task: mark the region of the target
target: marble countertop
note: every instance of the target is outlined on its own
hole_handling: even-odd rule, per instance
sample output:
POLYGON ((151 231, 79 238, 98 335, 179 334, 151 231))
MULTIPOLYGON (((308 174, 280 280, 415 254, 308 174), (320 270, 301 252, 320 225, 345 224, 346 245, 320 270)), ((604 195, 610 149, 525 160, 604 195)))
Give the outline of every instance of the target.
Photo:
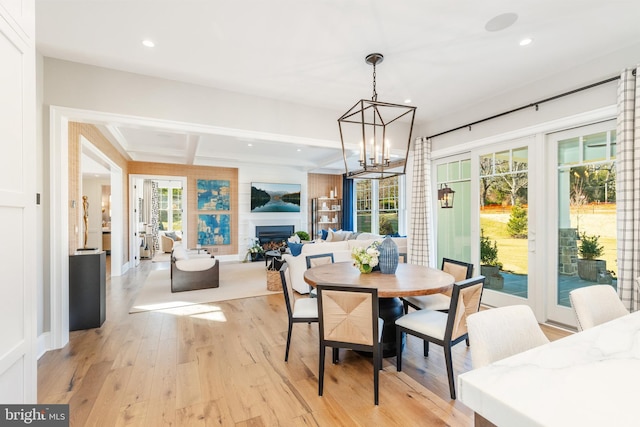
POLYGON ((582 426, 640 426, 640 414, 636 409, 640 399, 640 311, 497 362, 488 366, 461 374, 458 378, 459 400, 485 418, 498 426, 582 426))

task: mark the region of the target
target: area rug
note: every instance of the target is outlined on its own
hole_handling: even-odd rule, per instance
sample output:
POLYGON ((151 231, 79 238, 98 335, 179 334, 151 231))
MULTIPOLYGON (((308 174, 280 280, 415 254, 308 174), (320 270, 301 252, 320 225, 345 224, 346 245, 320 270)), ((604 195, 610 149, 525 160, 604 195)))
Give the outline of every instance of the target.
POLYGON ((167 253, 159 252, 153 257, 152 262, 156 263, 157 262, 169 262, 171 254, 167 253))
POLYGON ((264 263, 231 263, 220 263, 220 286, 216 288, 172 293, 170 289, 170 270, 166 269, 160 270, 152 270, 146 280, 129 312, 133 313, 145 311, 164 310, 196 304, 222 301, 281 293, 281 291, 274 292, 267 290, 267 281, 264 263))

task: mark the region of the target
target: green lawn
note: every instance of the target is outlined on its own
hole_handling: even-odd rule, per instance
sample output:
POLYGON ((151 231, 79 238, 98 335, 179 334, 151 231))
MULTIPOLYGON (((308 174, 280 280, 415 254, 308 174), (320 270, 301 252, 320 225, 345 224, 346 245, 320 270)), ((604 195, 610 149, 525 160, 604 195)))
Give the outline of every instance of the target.
MULTIPOLYGON (((509 213, 489 213, 482 211, 480 217, 480 224, 485 236, 496 241, 498 249, 498 258, 503 264, 503 270, 521 274, 527 274, 527 265, 528 243, 527 239, 514 239, 509 236, 506 225, 509 219, 509 213)), ((617 267, 615 205, 596 205, 584 208, 579 212, 572 212, 571 217, 572 226, 589 235, 596 235, 600 236, 599 242, 605 247, 604 255, 600 258, 607 261, 607 269, 617 272, 617 267)))

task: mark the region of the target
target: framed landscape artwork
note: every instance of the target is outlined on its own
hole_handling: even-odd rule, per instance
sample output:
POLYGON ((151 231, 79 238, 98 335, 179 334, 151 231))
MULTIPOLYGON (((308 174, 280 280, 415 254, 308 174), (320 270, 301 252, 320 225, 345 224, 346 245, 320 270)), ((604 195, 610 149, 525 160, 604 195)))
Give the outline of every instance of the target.
POLYGON ((300 202, 301 184, 258 183, 251 183, 251 212, 300 212, 300 202))
POLYGON ((197 198, 198 210, 219 211, 226 211, 230 210, 230 180, 197 180, 197 198))
POLYGON ((199 214, 198 221, 198 244, 203 246, 220 245, 226 245, 230 244, 230 214, 199 214))

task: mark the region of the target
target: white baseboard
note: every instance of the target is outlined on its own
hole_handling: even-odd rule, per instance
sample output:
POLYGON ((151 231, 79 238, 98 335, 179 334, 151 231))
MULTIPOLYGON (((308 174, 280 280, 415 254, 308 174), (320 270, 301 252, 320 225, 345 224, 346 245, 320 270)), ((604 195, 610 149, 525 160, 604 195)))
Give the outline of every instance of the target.
POLYGON ((37 337, 37 359, 40 359, 45 353, 51 349, 51 332, 45 332, 37 337))

